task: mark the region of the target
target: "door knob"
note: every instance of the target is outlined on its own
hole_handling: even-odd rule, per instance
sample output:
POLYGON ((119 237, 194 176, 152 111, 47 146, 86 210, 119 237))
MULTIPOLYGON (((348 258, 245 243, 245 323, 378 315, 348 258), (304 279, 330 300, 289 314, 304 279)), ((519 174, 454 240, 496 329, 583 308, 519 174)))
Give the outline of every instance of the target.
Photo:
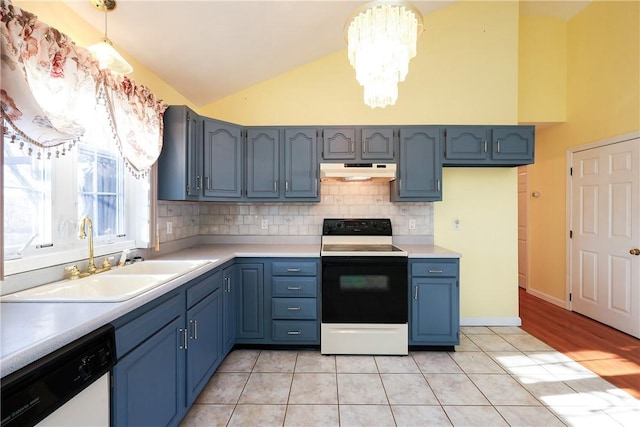
POLYGON ((639 254, 640 256, 640 249, 636 248, 634 248, 629 251, 630 253, 630 254, 638 256, 639 254))

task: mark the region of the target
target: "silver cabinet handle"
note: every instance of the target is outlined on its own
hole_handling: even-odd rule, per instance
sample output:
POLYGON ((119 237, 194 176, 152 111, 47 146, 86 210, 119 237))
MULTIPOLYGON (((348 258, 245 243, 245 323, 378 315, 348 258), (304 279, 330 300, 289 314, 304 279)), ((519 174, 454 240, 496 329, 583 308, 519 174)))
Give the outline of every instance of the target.
POLYGON ((207 175, 206 180, 206 189, 209 190, 210 190, 210 179, 207 175))
POLYGON ((182 343, 179 347, 179 349, 184 349, 185 351, 188 347, 188 334, 187 329, 180 328, 178 332, 181 336, 182 343))
POLYGON ((440 192, 441 190, 441 186, 439 178, 438 180, 436 180, 437 187, 437 191, 440 192))
POLYGON ((196 182, 196 189, 199 190, 201 189, 201 183, 202 177, 199 175, 197 175, 196 182))
POLYGON ((441 270, 428 270, 429 273, 443 273, 443 270, 439 269, 441 270))
POLYGON ((300 286, 289 286, 288 285, 287 290, 293 290, 297 291, 302 289, 302 287, 300 286))
POLYGON ((366 141, 363 141, 362 146, 363 153, 366 153, 366 141))
POLYGON ((278 183, 276 179, 274 182, 274 192, 277 192, 278 190, 277 191, 278 183))
POLYGON ((286 271, 289 272, 299 272, 302 270, 299 268, 287 268, 286 271))
POLYGON ((355 143, 356 142, 352 141, 351 146, 351 152, 353 152, 354 154, 355 150, 355 143))
POLYGON ((485 140, 483 141, 484 145, 484 153, 488 152, 487 151, 487 141, 485 140))
POLYGON ((287 311, 300 311, 301 309, 301 307, 297 306, 299 307, 287 307, 287 311))
POLYGON ((501 141, 499 138, 497 141, 497 153, 500 153, 500 149, 501 141))
POLYGON ((298 331, 291 330, 286 333, 289 335, 300 335, 301 333, 302 332, 298 330, 298 331))
POLYGON ((192 331, 191 335, 191 339, 197 340, 198 338, 197 320, 191 320, 190 322, 190 326, 192 331))
POLYGON ((414 299, 417 300, 418 298, 418 288, 416 285, 414 288, 414 299))

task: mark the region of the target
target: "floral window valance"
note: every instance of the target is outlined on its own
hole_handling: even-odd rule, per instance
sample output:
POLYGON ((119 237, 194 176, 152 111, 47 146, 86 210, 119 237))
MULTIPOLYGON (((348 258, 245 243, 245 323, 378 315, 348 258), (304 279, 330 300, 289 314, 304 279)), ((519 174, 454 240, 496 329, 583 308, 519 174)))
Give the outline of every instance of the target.
POLYGON ((0 0, 1 78, 0 99, 3 133, 26 147, 29 154, 49 158, 63 155, 93 129, 110 129, 126 163, 135 176, 144 176, 156 161, 162 148, 163 114, 168 105, 154 96, 147 87, 137 84, 129 78, 106 69, 102 70, 87 49, 75 45, 68 36, 38 20, 35 15, 12 5, 10 1, 0 0))

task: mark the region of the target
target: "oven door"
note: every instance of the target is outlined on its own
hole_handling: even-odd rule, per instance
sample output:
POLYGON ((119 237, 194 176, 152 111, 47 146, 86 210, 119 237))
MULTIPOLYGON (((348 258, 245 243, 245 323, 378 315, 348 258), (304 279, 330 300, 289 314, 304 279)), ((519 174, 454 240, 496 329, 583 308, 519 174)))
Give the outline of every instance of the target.
POLYGON ((345 256, 328 256, 322 258, 322 323, 363 323, 396 324, 408 322, 408 310, 407 257, 371 256, 367 257, 345 256))

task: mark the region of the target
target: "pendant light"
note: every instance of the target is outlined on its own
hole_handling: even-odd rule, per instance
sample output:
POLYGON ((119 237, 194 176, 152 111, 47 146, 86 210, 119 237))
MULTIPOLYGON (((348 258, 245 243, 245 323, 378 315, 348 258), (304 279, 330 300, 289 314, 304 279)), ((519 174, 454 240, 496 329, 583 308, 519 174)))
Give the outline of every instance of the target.
POLYGON ((356 10, 346 24, 345 29, 348 46, 348 55, 350 63, 356 71, 356 79, 364 88, 364 103, 372 108, 394 105, 398 96, 398 83, 406 79, 410 59, 416 56, 416 40, 423 30, 423 23, 421 15, 418 10, 403 1, 382 0, 368 3, 356 10))
POLYGON ((133 68, 115 49, 112 43, 107 36, 107 13, 114 10, 116 7, 116 0, 90 0, 93 5, 98 9, 104 12, 104 17, 105 21, 104 26, 104 37, 100 42, 90 46, 87 48, 99 62, 100 68, 107 68, 114 72, 122 74, 128 74, 132 72, 133 68))

